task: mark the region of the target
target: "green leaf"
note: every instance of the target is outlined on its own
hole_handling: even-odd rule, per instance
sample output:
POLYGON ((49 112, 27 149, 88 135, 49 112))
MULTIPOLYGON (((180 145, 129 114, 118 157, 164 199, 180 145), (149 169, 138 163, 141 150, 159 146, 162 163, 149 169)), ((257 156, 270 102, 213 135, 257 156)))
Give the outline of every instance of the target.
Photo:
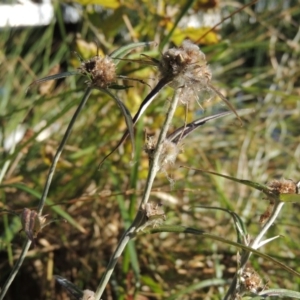
POLYGON ((263 291, 259 293, 259 295, 270 296, 279 296, 280 298, 283 297, 288 297, 294 299, 300 299, 300 292, 291 290, 283 289, 270 289, 263 291))
POLYGON ((116 0, 108 0, 110 1, 104 0, 77 0, 74 2, 76 2, 84 6, 86 5, 93 4, 99 5, 109 9, 116 9, 120 7, 121 6, 120 1, 116 0))
POLYGON ((155 42, 138 42, 136 43, 132 43, 119 48, 110 54, 110 56, 114 61, 114 62, 116 65, 121 61, 117 58, 121 58, 123 57, 131 51, 136 48, 141 47, 150 47, 150 46, 155 44, 155 42))
POLYGON ((229 111, 228 112, 224 112, 206 117, 202 118, 200 118, 177 129, 173 132, 167 136, 167 139, 172 142, 176 144, 181 140, 185 138, 196 129, 205 124, 207 121, 223 117, 232 114, 232 113, 233 112, 229 111))
MULTIPOLYGON (((132 120, 133 126, 135 125, 141 116, 156 97, 159 93, 161 89, 165 87, 170 81, 169 79, 162 78, 146 97, 140 105, 139 109, 135 115, 132 120)), ((124 142, 130 133, 130 131, 129 133, 130 127, 124 132, 124 134, 123 135, 117 144, 101 161, 99 165, 99 169, 100 168, 106 159, 118 149, 120 145, 124 142)))
POLYGON ((285 202, 299 203, 300 201, 300 194, 280 194, 279 197, 280 201, 285 202))
POLYGON ((191 168, 182 166, 182 167, 193 170, 218 176, 228 179, 232 181, 240 183, 256 189, 262 192, 267 196, 278 201, 280 201, 279 195, 278 195, 271 189, 268 186, 261 184, 248 180, 239 179, 231 176, 225 175, 211 171, 204 170, 202 169, 191 168))
MULTIPOLYGON (((127 127, 127 131, 130 137, 131 142, 132 146, 132 159, 134 158, 135 154, 135 148, 134 129, 134 124, 131 115, 129 111, 123 102, 116 96, 106 89, 101 89, 102 91, 112 97, 116 102, 120 108, 123 115, 124 116, 127 127)), ((106 155, 105 159, 107 157, 106 155)), ((110 154, 112 153, 111 151, 110 154)))
POLYGON ((32 82, 29 86, 26 91, 32 87, 33 86, 37 84, 39 84, 47 81, 59 79, 74 75, 76 75, 80 74, 78 70, 75 71, 65 72, 64 72, 48 76, 44 77, 40 79, 38 79, 32 82))

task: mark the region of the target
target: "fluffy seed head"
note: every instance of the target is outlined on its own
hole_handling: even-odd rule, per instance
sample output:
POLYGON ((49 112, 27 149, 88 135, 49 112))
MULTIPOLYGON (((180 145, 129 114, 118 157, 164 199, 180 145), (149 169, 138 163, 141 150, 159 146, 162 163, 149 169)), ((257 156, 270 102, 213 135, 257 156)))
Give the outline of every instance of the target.
POLYGON ((243 272, 241 278, 241 282, 244 287, 247 291, 252 291, 250 292, 256 293, 262 290, 262 280, 258 274, 258 273, 253 270, 252 268, 248 267, 243 272))
POLYGON ((139 229, 138 227, 137 231, 142 231, 147 227, 151 226, 154 228, 159 226, 163 224, 163 223, 166 219, 166 216, 161 204, 147 203, 143 205, 142 210, 141 210, 144 216, 144 219, 142 224, 140 224, 139 229))
POLYGON ((282 194, 295 194, 299 193, 299 183, 296 184, 294 181, 290 180, 283 179, 281 180, 272 180, 268 185, 268 187, 274 191, 275 193, 282 194))
POLYGON ((182 101, 186 102, 191 100, 191 98, 196 98, 200 90, 207 89, 208 84, 211 79, 211 72, 208 67, 204 53, 200 51, 199 47, 186 39, 180 48, 171 48, 163 54, 161 61, 159 65, 159 69, 163 78, 169 78, 171 81, 170 86, 174 88, 184 87, 183 92, 183 97, 182 101))
MULTIPOLYGON (((164 141, 159 161, 159 168, 161 171, 165 171, 168 165, 174 164, 175 161, 180 151, 180 147, 176 144, 168 140, 164 141)), ((156 140, 152 137, 148 137, 146 143, 144 147, 145 152, 148 154, 149 160, 152 160, 153 158, 154 151, 156 147, 156 140)))
POLYGON ((116 80, 116 69, 115 65, 113 61, 110 57, 106 56, 105 57, 95 56, 95 57, 82 63, 79 69, 80 70, 82 74, 90 76, 91 80, 89 83, 90 86, 94 86, 102 88, 106 88, 116 80))
POLYGON ((94 300, 95 298, 95 293, 93 291, 89 290, 84 290, 83 293, 83 298, 82 296, 81 300, 94 300))

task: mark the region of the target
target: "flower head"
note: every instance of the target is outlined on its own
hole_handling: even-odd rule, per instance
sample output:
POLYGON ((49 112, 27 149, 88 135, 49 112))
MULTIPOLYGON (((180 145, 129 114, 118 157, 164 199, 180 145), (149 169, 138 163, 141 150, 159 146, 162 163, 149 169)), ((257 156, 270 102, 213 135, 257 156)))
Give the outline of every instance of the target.
POLYGON ((171 81, 169 85, 174 88, 185 87, 182 90, 182 102, 187 102, 198 98, 198 93, 202 90, 207 88, 212 76, 206 61, 205 54, 200 50, 198 46, 194 44, 189 40, 185 40, 180 48, 171 48, 164 53, 159 64, 159 68, 162 78, 170 78, 171 81))
POLYGON ((272 181, 268 183, 268 187, 272 190, 277 194, 298 194, 299 192, 299 183, 300 182, 296 183, 292 180, 280 179, 282 180, 272 180, 272 181))
POLYGON ((97 56, 94 57, 81 63, 81 66, 79 67, 79 71, 83 74, 91 77, 91 81, 88 85, 98 87, 102 88, 106 88, 116 80, 116 67, 112 59, 108 56, 103 57, 97 56))

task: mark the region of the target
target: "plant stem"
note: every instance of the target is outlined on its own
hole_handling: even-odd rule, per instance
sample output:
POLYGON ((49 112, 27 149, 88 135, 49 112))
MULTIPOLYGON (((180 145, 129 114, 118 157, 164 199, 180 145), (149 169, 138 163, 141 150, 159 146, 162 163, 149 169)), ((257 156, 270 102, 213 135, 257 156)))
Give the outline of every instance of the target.
POLYGON ((18 272, 25 258, 31 244, 31 240, 27 239, 23 246, 22 252, 21 253, 10 274, 7 280, 3 286, 1 290, 0 296, 0 300, 4 299, 4 297, 14 279, 18 272))
MULTIPOLYGON (((65 133, 63 138, 57 150, 49 170, 48 174, 44 188, 38 207, 38 213, 41 217, 42 212, 49 190, 55 170, 57 164, 64 147, 69 137, 72 130, 74 124, 79 114, 85 105, 91 93, 92 88, 88 87, 86 90, 84 95, 70 122, 65 133)), ((27 239, 23 246, 23 248, 19 258, 13 268, 10 274, 1 291, 0 296, 0 300, 2 300, 18 272, 26 256, 28 251, 31 244, 31 240, 27 239)))
POLYGON ((146 182, 146 184, 142 199, 140 206, 141 209, 148 201, 154 180, 159 169, 159 160, 162 150, 163 146, 163 142, 165 141, 167 134, 169 128, 179 100, 180 91, 179 93, 180 87, 179 89, 175 91, 173 98, 166 116, 166 118, 161 131, 158 139, 156 148, 150 168, 146 182))
POLYGON ((41 215, 49 190, 54 174, 56 166, 59 160, 60 156, 73 128, 73 126, 78 116, 85 105, 91 93, 92 89, 92 88, 88 87, 86 90, 84 95, 71 120, 69 124, 61 142, 58 148, 54 157, 48 173, 47 179, 45 184, 42 196, 39 202, 38 210, 38 214, 41 215))
POLYGON ((103 293, 107 285, 119 258, 123 252, 127 244, 130 240, 134 233, 141 223, 144 217, 142 209, 149 199, 150 194, 153 184, 154 180, 159 169, 159 159, 162 151, 163 143, 166 138, 168 130, 174 115, 179 99, 180 92, 177 89, 174 93, 173 98, 171 102, 161 131, 158 140, 152 162, 150 166, 140 207, 132 224, 125 232, 120 240, 114 253, 111 258, 99 284, 96 292, 94 298, 96 300, 100 300, 103 293))
MULTIPOLYGON (((262 228, 260 232, 255 239, 248 245, 254 249, 258 249, 260 244, 261 240, 268 230, 270 228, 277 218, 281 210, 284 205, 284 202, 276 202, 273 209, 270 217, 262 228)), ((235 276, 224 298, 224 300, 232 299, 233 298, 236 292, 238 287, 237 288, 238 281, 237 281, 239 274, 244 271, 243 270, 249 259, 251 255, 251 252, 245 251, 242 256, 240 264, 235 276)))

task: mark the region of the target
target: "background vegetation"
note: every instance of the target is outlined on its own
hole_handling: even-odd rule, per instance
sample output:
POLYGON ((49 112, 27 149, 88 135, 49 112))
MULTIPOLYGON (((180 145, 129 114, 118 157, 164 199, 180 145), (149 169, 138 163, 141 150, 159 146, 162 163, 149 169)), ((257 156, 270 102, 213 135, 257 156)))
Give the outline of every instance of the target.
MULTIPOLYGON (((140 52, 158 58, 161 51, 172 45, 180 45, 185 38, 198 42, 208 61, 213 75, 212 84, 223 92, 236 108, 254 108, 255 112, 243 118, 243 127, 231 116, 207 123, 185 140, 184 150, 167 174, 161 173, 156 179, 151 201, 163 204, 167 217, 166 224, 181 224, 201 229, 233 240, 237 239, 230 215, 221 211, 195 208, 200 205, 227 208, 238 214, 244 221, 250 236, 255 236, 260 230, 259 218, 269 204, 259 192, 224 179, 181 168, 180 165, 212 170, 225 174, 262 183, 281 178, 299 180, 300 142, 300 100, 300 46, 300 7, 298 1, 265 1, 261 0, 228 19, 202 39, 197 40, 214 25, 216 16, 226 17, 247 2, 239 1, 129 1, 122 3, 111 1, 111 7, 92 5, 83 6, 81 23, 65 24, 62 17, 62 6, 56 3, 56 19, 49 27, 2 30, 0 34, 0 82, 1 170, 7 161, 11 161, 3 179, 0 191, 0 209, 9 209, 19 213, 25 207, 34 209, 38 202, 53 155, 84 91, 85 85, 84 78, 73 77, 41 85, 26 92, 27 87, 35 79, 57 72, 76 69, 80 64, 73 51, 77 51, 85 60, 97 54, 96 40, 99 44, 99 54, 108 54, 120 46, 137 41, 156 41, 159 46, 133 52, 129 58, 141 59, 140 52), (187 27, 186 22, 194 17, 201 22, 198 29, 187 27), (14 147, 12 141, 16 131, 25 134, 14 147), (201 23, 213 14, 212 24, 201 23)), ((171 96, 172 89, 167 88, 157 98, 137 126, 137 154, 132 164, 130 160, 131 145, 128 141, 108 159, 99 171, 97 165, 119 139, 126 126, 123 117, 113 101, 103 93, 94 91, 75 126, 56 171, 45 210, 49 220, 56 218, 69 220, 56 222, 44 228, 37 238, 5 299, 69 299, 68 293, 54 282, 53 274, 61 275, 80 287, 95 290, 118 240, 135 215, 147 173, 148 159, 142 148, 146 129, 148 133, 156 133, 165 117, 167 101, 171 96)), ((141 236, 128 246, 107 287, 104 299, 219 299, 226 291, 237 267, 237 248, 190 235, 161 233, 141 236)), ((299 272, 299 204, 287 204, 268 234, 268 238, 279 234, 283 236, 260 249, 299 272)), ((4 283, 25 239, 25 233, 19 233, 21 226, 18 216, 1 214, 0 265, 0 287, 4 283)), ((252 266, 267 286, 300 290, 300 280, 269 262, 252 255, 252 266)), ((140 82, 119 81, 133 87, 118 92, 133 115, 150 88, 140 82)), ((200 106, 196 103, 189 106, 189 120, 228 109, 216 96, 204 94, 200 106)), ((120 62, 118 74, 144 79, 152 88, 158 79, 154 69, 134 63, 120 62)), ((173 127, 183 126, 185 106, 177 108, 173 127)))

